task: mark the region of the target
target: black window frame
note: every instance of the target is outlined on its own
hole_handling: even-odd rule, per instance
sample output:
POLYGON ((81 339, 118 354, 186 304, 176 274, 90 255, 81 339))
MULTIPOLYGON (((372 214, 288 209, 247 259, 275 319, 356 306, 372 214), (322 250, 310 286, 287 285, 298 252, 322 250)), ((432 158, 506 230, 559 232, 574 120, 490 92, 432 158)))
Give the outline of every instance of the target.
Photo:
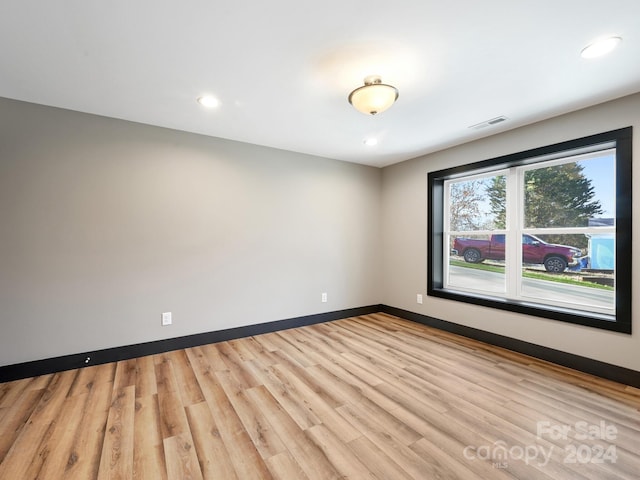
POLYGON ((428 208, 427 295, 435 297, 504 310, 612 331, 631 334, 632 322, 632 285, 632 130, 632 126, 619 129, 477 162, 428 173, 428 208), (444 244, 444 209, 445 199, 444 181, 466 176, 472 173, 489 172, 533 163, 535 158, 596 147, 615 142, 616 156, 616 258, 615 262, 616 282, 616 296, 615 315, 608 315, 523 301, 461 292, 444 288, 444 244))

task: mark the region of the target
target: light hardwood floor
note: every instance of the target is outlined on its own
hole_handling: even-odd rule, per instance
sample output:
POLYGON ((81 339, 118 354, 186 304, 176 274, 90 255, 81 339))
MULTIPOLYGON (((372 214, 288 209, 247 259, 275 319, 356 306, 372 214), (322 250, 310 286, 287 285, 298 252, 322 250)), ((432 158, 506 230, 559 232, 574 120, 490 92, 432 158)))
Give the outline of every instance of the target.
POLYGON ((114 363, 0 384, 0 480, 49 479, 217 479, 224 480, 281 479, 293 480, 318 479, 636 479, 640 478, 640 390, 604 380, 386 315, 375 314, 114 363))

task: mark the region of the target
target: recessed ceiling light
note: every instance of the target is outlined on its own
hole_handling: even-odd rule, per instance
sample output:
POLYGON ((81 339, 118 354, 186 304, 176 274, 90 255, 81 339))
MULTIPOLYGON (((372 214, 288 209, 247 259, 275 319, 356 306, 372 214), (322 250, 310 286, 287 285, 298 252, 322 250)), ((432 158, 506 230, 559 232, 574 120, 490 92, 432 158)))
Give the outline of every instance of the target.
POLYGON ((597 40, 592 43, 584 48, 581 52, 581 57, 588 59, 599 57, 604 55, 612 51, 621 41, 621 37, 609 37, 597 40))
POLYGON ((374 146, 378 144, 378 142, 377 138, 371 137, 367 138, 366 138, 363 143, 367 146, 374 146))
POLYGON ((214 97, 209 95, 205 95, 198 98, 197 101, 203 106, 209 108, 213 108, 218 106, 219 105, 219 101, 214 97))

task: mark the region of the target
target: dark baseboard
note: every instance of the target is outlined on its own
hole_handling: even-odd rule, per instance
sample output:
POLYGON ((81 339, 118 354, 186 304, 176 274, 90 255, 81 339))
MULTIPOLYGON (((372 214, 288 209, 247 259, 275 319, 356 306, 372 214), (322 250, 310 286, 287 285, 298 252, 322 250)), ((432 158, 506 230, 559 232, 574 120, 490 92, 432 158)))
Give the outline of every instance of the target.
POLYGON ((0 366, 0 383, 94 365, 125 360, 143 356, 240 338, 346 318, 380 312, 382 308, 381 304, 305 316, 192 335, 99 350, 4 366, 0 366))
POLYGON ((538 345, 512 338, 435 318, 382 304, 382 312, 428 326, 500 347, 573 369, 627 385, 640 388, 640 372, 622 367, 538 345))
POLYGON ((640 389, 640 372, 508 337, 416 313, 386 305, 372 305, 368 306, 299 317, 174 338, 75 354, 5 366, 0 366, 0 383, 78 368, 130 359, 148 355, 224 341, 357 316, 380 312, 386 313, 418 323, 517 352, 603 378, 635 387, 640 389))

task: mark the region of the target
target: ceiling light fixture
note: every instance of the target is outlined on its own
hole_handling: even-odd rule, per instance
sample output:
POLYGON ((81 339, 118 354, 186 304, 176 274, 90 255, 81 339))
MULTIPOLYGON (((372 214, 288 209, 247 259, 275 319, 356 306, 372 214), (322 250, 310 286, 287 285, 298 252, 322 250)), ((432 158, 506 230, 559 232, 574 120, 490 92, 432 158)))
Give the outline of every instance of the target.
POLYGON ((363 142, 366 146, 374 146, 378 144, 378 142, 377 138, 373 137, 368 137, 370 138, 366 138, 363 142))
POLYGON ((399 94, 397 89, 390 85, 382 84, 380 76, 369 76, 364 79, 364 86, 358 88, 351 92, 348 98, 349 102, 359 111, 366 114, 375 115, 386 110, 392 106, 397 99, 399 94))
POLYGON ((203 96, 202 96, 197 99, 198 103, 205 107, 209 108, 213 108, 218 106, 219 105, 219 101, 214 97, 207 95, 203 96))
POLYGON ((598 40, 587 46, 581 51, 582 58, 589 59, 599 57, 604 55, 612 51, 621 41, 621 37, 617 37, 613 37, 603 38, 598 40))

